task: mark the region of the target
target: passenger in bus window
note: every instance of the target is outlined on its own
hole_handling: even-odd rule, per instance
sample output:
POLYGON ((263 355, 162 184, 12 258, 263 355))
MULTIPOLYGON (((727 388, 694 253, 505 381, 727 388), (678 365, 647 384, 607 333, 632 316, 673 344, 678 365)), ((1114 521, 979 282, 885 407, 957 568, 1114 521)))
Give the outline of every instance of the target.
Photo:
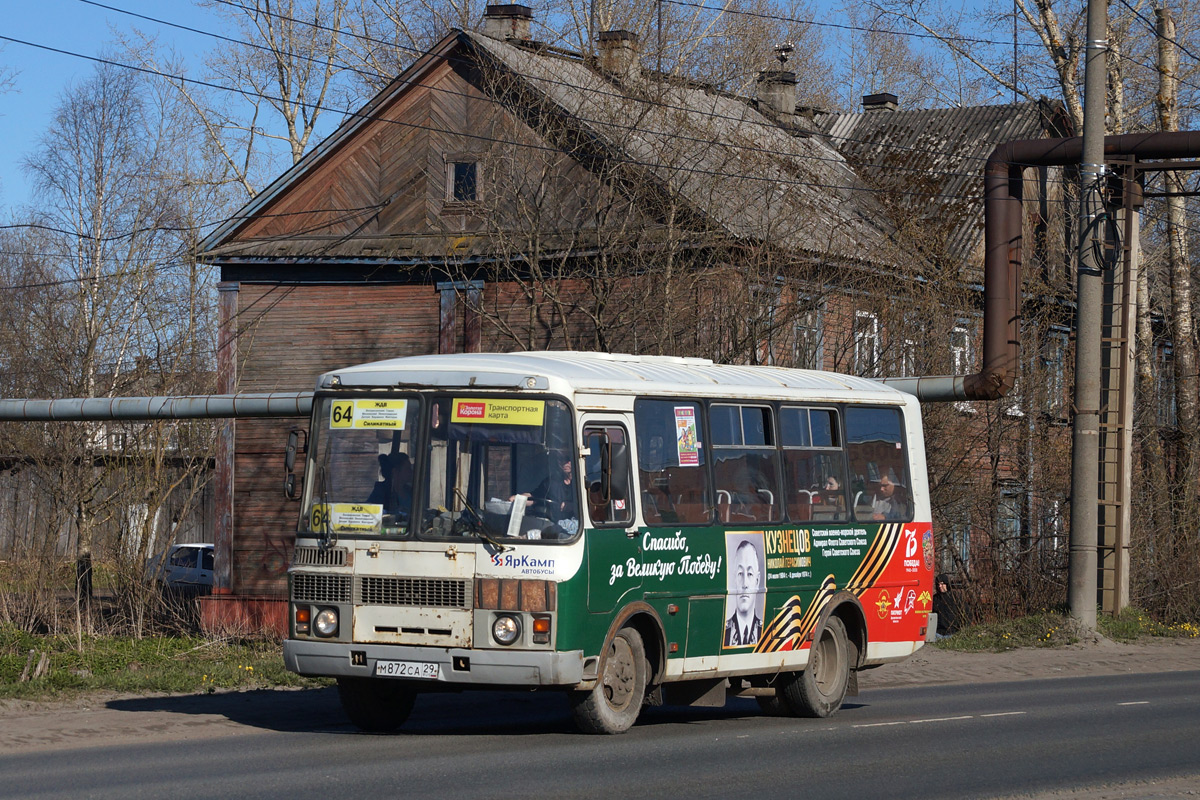
POLYGON ((908 518, 908 509, 905 500, 903 487, 898 485, 890 471, 880 478, 877 490, 872 500, 873 520, 899 520, 908 518))
POLYGON ((844 494, 840 480, 835 475, 828 475, 820 485, 819 492, 815 492, 816 497, 816 501, 833 507, 838 511, 843 510, 845 501, 844 494))
POLYGON ((730 590, 734 597, 734 611, 728 619, 725 628, 724 647, 747 646, 757 644, 762 632, 762 620, 756 607, 760 598, 762 587, 763 563, 762 554, 752 539, 746 539, 737 546, 730 564, 731 573, 730 590))
POLYGON ((389 454, 380 454, 379 459, 381 480, 377 481, 366 503, 383 505, 383 513, 406 518, 410 514, 413 491, 413 467, 407 454, 400 452, 389 454))

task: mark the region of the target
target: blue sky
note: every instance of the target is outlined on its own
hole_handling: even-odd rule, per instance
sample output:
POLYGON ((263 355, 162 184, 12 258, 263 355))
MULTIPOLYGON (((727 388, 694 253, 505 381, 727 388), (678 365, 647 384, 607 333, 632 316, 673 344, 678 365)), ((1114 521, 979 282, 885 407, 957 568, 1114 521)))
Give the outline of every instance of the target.
MULTIPOLYGON (((207 51, 222 44, 205 34, 189 32, 132 16, 138 14, 205 31, 220 32, 223 28, 216 12, 198 7, 192 0, 0 0, 1 36, 66 52, 54 52, 14 41, 0 41, 0 68, 16 73, 12 90, 0 96, 0 216, 31 201, 31 190, 20 163, 33 151, 65 89, 73 82, 87 77, 95 67, 94 62, 70 53, 92 56, 115 53, 117 35, 136 29, 157 38, 160 50, 172 49, 197 65, 207 51)), ((829 23, 847 22, 841 0, 815 0, 814 4, 827 10, 819 16, 829 23)), ((840 33, 835 26, 825 33, 834 38, 840 33)), ((981 0, 961 0, 966 8, 981 0)))
MULTIPOLYGON (((32 151, 48 125, 61 94, 71 82, 87 77, 95 66, 90 60, 48 51, 13 42, 0 42, 0 67, 17 72, 13 90, 0 96, 0 207, 15 207, 30 201, 30 189, 21 167, 22 159, 32 151)), ((3 20, 0 35, 89 56, 100 56, 115 38, 115 30, 128 31, 134 28, 158 37, 162 45, 171 45, 189 58, 200 58, 213 41, 208 37, 166 27, 75 0, 0 0, 3 20)), ((190 0, 112 0, 105 5, 205 30, 217 30, 211 13, 195 6, 190 0)))

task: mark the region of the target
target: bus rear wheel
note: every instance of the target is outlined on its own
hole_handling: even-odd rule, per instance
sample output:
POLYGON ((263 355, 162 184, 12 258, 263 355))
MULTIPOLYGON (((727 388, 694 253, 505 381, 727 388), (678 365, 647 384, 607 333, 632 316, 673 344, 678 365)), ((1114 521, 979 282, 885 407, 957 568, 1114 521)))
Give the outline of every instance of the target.
POLYGON ((841 706, 849 686, 850 650, 846 629, 841 619, 835 616, 829 616, 811 647, 809 662, 805 670, 792 676, 781 688, 782 697, 793 714, 804 717, 825 718, 834 714, 841 706))
POLYGON ((615 634, 609 644, 601 665, 601 672, 592 690, 571 692, 570 699, 575 723, 584 733, 617 734, 626 731, 634 724, 644 704, 648 669, 643 641, 638 631, 631 627, 623 627, 615 634))
POLYGON ((344 711, 351 722, 362 731, 374 733, 390 733, 398 729, 408 718, 413 708, 416 694, 412 688, 398 681, 357 677, 339 677, 337 681, 339 698, 344 711))

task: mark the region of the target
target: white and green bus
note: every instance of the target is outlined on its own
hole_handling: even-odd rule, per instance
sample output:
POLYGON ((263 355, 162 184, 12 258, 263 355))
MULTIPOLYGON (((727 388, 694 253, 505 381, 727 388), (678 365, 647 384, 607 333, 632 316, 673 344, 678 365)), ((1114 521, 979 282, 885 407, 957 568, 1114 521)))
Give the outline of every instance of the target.
POLYGON ((303 675, 335 677, 348 718, 363 730, 387 731, 402 725, 422 691, 480 688, 553 689, 567 692, 580 729, 615 734, 632 726, 645 704, 723 705, 729 696, 753 696, 768 713, 828 717, 857 689, 856 671, 907 657, 924 643, 931 602, 934 557, 920 411, 915 397, 866 379, 817 371, 718 365, 707 360, 569 352, 413 356, 347 368, 320 376, 314 400, 295 553, 289 572, 289 634, 283 650, 287 667, 303 675))

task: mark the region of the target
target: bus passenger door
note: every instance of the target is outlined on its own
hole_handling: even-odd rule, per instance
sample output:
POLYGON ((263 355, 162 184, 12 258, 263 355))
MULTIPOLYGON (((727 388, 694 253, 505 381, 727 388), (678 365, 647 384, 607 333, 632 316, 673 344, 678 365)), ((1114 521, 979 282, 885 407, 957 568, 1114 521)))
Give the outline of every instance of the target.
POLYGON ((632 478, 632 454, 627 425, 606 414, 603 420, 592 415, 585 418, 583 431, 584 463, 582 489, 587 515, 588 610, 593 613, 607 613, 640 596, 642 555, 636 527, 633 498, 635 494, 632 478))

